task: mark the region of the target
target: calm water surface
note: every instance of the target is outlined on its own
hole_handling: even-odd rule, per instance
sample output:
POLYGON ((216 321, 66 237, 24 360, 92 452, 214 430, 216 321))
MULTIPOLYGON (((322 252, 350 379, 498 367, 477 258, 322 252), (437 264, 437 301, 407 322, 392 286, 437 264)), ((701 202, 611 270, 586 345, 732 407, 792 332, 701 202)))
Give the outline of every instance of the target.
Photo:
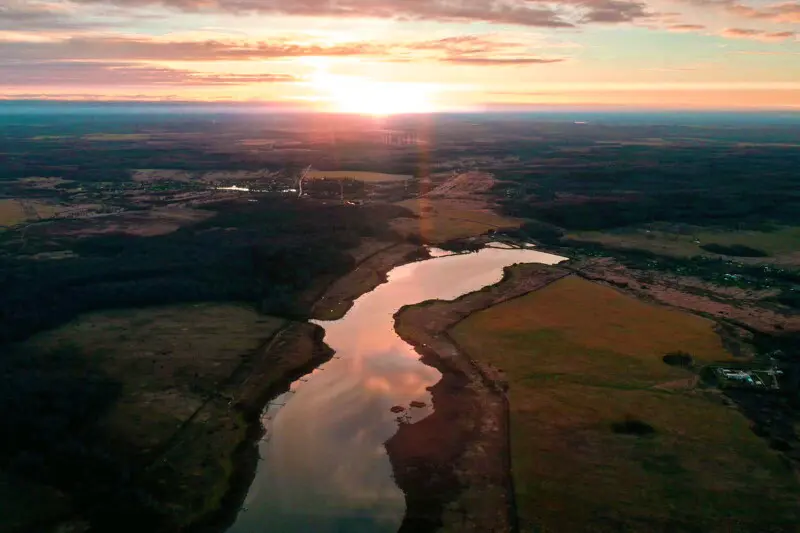
POLYGON ((398 267, 389 273, 387 282, 359 298, 349 312, 340 320, 315 322, 325 329, 325 342, 337 352, 335 358, 291 385, 291 391, 275 399, 265 411, 262 420, 267 434, 259 446, 261 461, 243 507, 229 533, 395 533, 400 526, 405 510, 404 495, 394 482, 384 444, 398 429, 397 415, 390 412, 391 406, 403 405, 411 423, 431 414, 429 388, 440 379, 440 372, 419 362, 419 355, 395 334, 393 314, 403 306, 431 299, 451 300, 500 281, 503 267, 518 263, 558 263, 564 258, 528 249, 523 250, 491 247, 472 254, 448 255, 440 250, 431 250, 435 258, 398 267), (408 408, 410 401, 425 402, 425 408, 408 408))

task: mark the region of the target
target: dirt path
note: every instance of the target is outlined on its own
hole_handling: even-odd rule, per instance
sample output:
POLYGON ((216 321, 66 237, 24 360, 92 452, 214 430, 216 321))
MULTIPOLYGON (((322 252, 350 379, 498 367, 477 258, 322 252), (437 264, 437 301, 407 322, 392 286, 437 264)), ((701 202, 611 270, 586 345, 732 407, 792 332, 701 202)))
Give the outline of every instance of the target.
POLYGON ((433 301, 401 309, 396 316, 396 332, 421 353, 423 362, 442 371, 442 380, 431 389, 435 411, 431 416, 417 423, 403 426, 386 444, 398 486, 406 493, 407 511, 400 533, 430 531, 475 532, 516 532, 516 516, 510 469, 508 409, 504 376, 495 369, 479 365, 464 355, 446 332, 472 313, 539 289, 571 273, 565 269, 540 265, 519 265, 506 269, 503 281, 498 284, 451 302, 433 301))

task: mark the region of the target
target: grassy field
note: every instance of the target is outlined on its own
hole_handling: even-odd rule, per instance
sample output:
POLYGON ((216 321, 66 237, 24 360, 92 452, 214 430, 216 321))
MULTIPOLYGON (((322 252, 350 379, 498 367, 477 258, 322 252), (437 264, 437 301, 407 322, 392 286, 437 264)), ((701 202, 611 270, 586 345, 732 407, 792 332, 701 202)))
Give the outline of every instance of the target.
POLYGON ((757 231, 719 231, 697 228, 685 231, 681 234, 671 231, 639 229, 629 229, 603 232, 593 231, 570 233, 567 239, 594 242, 615 247, 640 249, 662 254, 685 257, 708 253, 699 246, 712 243, 724 245, 742 245, 761 250, 774 258, 800 251, 800 227, 791 227, 785 226, 769 232, 757 231))
POLYGON ((505 370, 510 384, 512 467, 523 531, 796 531, 798 484, 790 469, 749 428, 748 421, 737 411, 722 404, 716 395, 695 390, 688 384, 691 373, 664 364, 661 357, 669 351, 686 350, 701 362, 728 358, 710 320, 637 301, 614 290, 571 276, 523 297, 472 315, 451 332, 470 356, 505 370), (616 432, 611 426, 636 419, 654 428, 652 434, 635 435, 616 432))
POLYGON ((392 228, 404 235, 421 235, 428 242, 436 243, 484 234, 492 229, 514 227, 518 227, 522 222, 518 219, 502 216, 486 210, 470 209, 458 202, 443 201, 421 198, 403 201, 396 204, 407 208, 419 216, 417 219, 399 218, 392 221, 392 228))
POLYGON ((31 524, 44 523, 64 517, 70 510, 69 502, 63 495, 51 488, 22 480, 0 472, 0 531, 7 533, 14 533, 28 531, 31 524))
POLYGON ((320 179, 324 178, 333 179, 340 179, 351 178, 359 181, 370 182, 404 181, 412 179, 412 175, 389 174, 376 172, 354 171, 331 171, 311 170, 306 176, 310 179, 320 179))
MULTIPOLYGON (((12 199, 4 199, 0 201, 0 226, 12 226, 26 222, 29 218, 26 214, 22 204, 18 200, 12 199)), ((38 217, 43 219, 50 218, 56 214, 59 210, 56 206, 40 202, 28 202, 36 213, 38 217)))
POLYGON ((262 316, 246 306, 219 304, 192 305, 119 310, 88 314, 58 329, 37 335, 20 347, 28 352, 46 354, 61 346, 71 346, 90 360, 90 365, 121 385, 121 394, 118 400, 96 424, 114 451, 148 466, 147 479, 176 524, 182 525, 217 507, 229 486, 233 453, 245 437, 247 427, 239 413, 230 409, 228 402, 240 377, 236 372, 285 321, 277 318, 262 316))
POLYGON ((0 200, 0 226, 12 226, 24 222, 27 218, 21 205, 18 201, 11 199, 7 199, 5 200, 0 200))

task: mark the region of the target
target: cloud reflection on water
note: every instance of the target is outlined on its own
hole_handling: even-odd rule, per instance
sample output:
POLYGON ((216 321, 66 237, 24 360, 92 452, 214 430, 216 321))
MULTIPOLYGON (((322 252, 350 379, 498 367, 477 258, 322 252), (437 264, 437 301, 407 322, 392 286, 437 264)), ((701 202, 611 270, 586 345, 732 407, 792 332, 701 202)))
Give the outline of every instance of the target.
MULTIPOLYGON (((271 408, 266 427, 269 439, 258 446, 262 460, 246 501, 247 512, 241 512, 230 533, 274 532, 279 533, 309 532, 388 533, 398 530, 405 510, 404 496, 393 480, 391 466, 383 445, 397 430, 396 415, 388 410, 395 405, 408 406, 411 401, 431 403, 428 389, 441 378, 439 371, 420 363, 418 354, 395 334, 393 314, 402 306, 432 299, 452 299, 499 281, 504 266, 522 262, 557 263, 563 258, 530 250, 510 250, 487 248, 477 253, 447 256, 401 266, 391 272, 386 283, 358 299, 345 317, 337 321, 319 323, 326 330, 325 341, 340 357, 322 365, 321 370, 296 383, 293 394, 285 395, 285 406, 271 408)), ((428 408, 409 410, 415 422, 430 413, 428 408)))

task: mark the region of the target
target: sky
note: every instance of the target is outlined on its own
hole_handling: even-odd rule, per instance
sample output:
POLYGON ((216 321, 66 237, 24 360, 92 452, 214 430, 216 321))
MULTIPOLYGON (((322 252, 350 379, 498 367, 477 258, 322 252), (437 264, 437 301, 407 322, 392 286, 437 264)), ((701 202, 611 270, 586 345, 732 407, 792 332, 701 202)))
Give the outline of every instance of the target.
POLYGON ((0 0, 0 99, 26 99, 184 101, 247 101, 282 107, 378 114, 437 111, 582 107, 598 108, 800 110, 800 1, 742 0, 81 0, 0 0))

